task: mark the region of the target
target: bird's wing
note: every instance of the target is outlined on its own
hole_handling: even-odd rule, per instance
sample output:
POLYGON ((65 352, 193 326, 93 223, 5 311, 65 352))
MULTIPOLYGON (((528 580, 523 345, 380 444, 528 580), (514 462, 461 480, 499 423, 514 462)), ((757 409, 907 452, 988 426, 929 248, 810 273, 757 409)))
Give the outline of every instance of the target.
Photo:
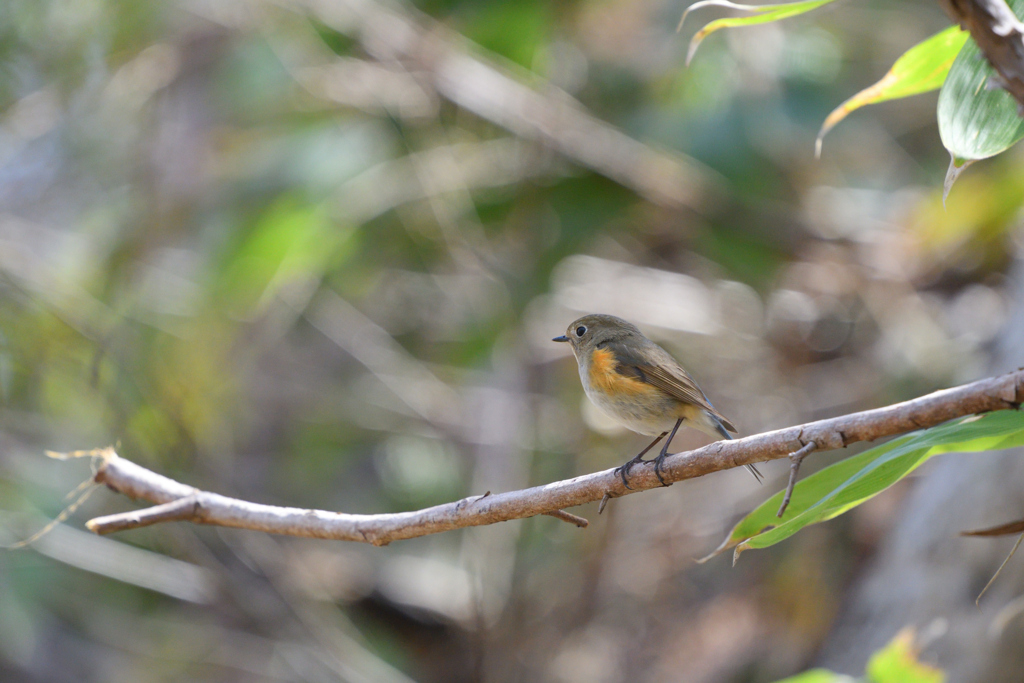
POLYGON ((683 402, 699 406, 718 419, 727 430, 734 432, 738 431, 731 422, 716 410, 695 382, 669 353, 652 342, 644 345, 645 359, 619 342, 607 342, 601 346, 612 351, 617 362, 616 371, 620 373, 650 384, 683 402))

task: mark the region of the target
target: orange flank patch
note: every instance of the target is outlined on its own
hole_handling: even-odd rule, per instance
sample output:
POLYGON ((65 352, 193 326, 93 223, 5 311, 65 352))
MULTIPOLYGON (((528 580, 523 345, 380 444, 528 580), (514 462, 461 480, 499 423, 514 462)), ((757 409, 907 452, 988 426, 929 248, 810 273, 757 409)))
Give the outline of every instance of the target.
POLYGON ((624 395, 636 396, 654 393, 660 393, 657 388, 638 379, 621 374, 616 371, 618 363, 612 351, 598 348, 593 351, 589 371, 589 376, 591 387, 603 393, 615 396, 624 395))

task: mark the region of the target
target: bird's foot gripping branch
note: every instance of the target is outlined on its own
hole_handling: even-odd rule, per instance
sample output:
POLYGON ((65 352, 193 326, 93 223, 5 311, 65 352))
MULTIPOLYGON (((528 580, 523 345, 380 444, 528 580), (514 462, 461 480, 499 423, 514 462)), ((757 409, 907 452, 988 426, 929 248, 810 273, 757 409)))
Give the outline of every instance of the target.
MULTIPOLYGON (((809 453, 812 441, 817 452, 893 436, 898 438, 843 460, 798 482, 790 493, 790 502, 780 520, 776 514, 786 492, 780 491, 742 520, 716 552, 766 547, 815 522, 829 519, 891 485, 937 453, 990 450, 1024 445, 1024 416, 1016 410, 1024 400, 1024 369, 888 406, 729 441, 720 441, 698 449, 666 457, 660 472, 667 483, 680 481, 731 468, 809 453)), ((185 521, 304 537, 367 542, 376 545, 461 528, 547 514, 584 527, 587 520, 565 512, 565 508, 662 487, 652 464, 640 463, 633 469, 627 490, 618 474, 611 469, 523 490, 477 496, 421 510, 397 513, 365 515, 258 504, 196 489, 163 476, 118 456, 111 448, 88 453, 96 459, 94 480, 131 498, 155 503, 154 507, 96 518, 86 524, 95 533, 106 533, 169 521, 185 521)))

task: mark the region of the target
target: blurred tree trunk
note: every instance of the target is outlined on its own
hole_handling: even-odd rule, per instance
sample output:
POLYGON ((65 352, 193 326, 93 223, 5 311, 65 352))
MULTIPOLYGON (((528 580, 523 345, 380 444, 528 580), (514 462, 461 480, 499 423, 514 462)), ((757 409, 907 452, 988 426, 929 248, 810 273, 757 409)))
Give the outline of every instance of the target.
MULTIPOLYGON (((994 539, 959 537, 960 531, 991 526, 1024 517, 1024 451, 1015 448, 998 454, 948 455, 938 459, 916 485, 895 523, 853 590, 820 654, 820 664, 845 673, 860 675, 869 656, 905 625, 915 625, 920 631, 949 628, 924 651, 923 658, 946 669, 950 683, 1020 681, 1024 663, 1024 615, 1017 615, 1000 628, 1001 618, 1012 613, 1008 603, 1024 591, 1024 553, 1012 559, 977 607, 974 601, 1012 546, 1016 537, 994 539)), ((992 374, 1024 366, 1024 262, 1018 261, 1012 269, 1012 301, 1009 320, 993 352, 992 374)))

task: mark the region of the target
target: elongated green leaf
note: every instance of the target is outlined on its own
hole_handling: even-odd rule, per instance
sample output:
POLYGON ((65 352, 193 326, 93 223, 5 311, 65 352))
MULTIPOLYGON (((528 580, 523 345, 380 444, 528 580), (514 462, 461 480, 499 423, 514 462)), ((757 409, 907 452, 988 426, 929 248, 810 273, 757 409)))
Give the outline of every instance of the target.
POLYGON ((1017 411, 1000 411, 979 416, 974 416, 903 436, 832 465, 798 482, 794 489, 790 504, 781 520, 775 516, 784 493, 780 491, 742 519, 710 557, 735 546, 737 554, 751 548, 764 548, 784 540, 806 526, 833 518, 869 499, 908 474, 932 456, 948 452, 970 452, 1000 449, 1024 445, 1024 414, 1017 411))
POLYGON ((687 16, 691 11, 710 6, 720 7, 752 13, 752 16, 719 19, 708 24, 698 31, 692 39, 688 51, 686 63, 689 64, 698 46, 706 36, 722 28, 739 27, 767 23, 799 15, 831 2, 833 0, 805 0, 798 2, 763 5, 743 5, 724 0, 703 0, 687 7, 676 30, 680 31, 687 16))
POLYGON ((953 26, 917 44, 897 59, 888 73, 879 81, 851 97, 830 113, 824 122, 816 140, 816 156, 820 156, 822 140, 827 133, 851 112, 863 106, 914 95, 937 89, 942 86, 956 57, 969 37, 969 33, 953 26))
MULTIPOLYGON (((1024 121, 1020 118, 1016 101, 1003 89, 995 86, 999 77, 972 40, 968 41, 954 62, 940 92, 937 115, 941 140, 953 159, 947 178, 947 191, 963 167, 963 162, 991 157, 1005 150, 1024 137, 1024 121)), ((1024 0, 1010 0, 1008 4, 1017 16, 1024 14, 1024 0)))

